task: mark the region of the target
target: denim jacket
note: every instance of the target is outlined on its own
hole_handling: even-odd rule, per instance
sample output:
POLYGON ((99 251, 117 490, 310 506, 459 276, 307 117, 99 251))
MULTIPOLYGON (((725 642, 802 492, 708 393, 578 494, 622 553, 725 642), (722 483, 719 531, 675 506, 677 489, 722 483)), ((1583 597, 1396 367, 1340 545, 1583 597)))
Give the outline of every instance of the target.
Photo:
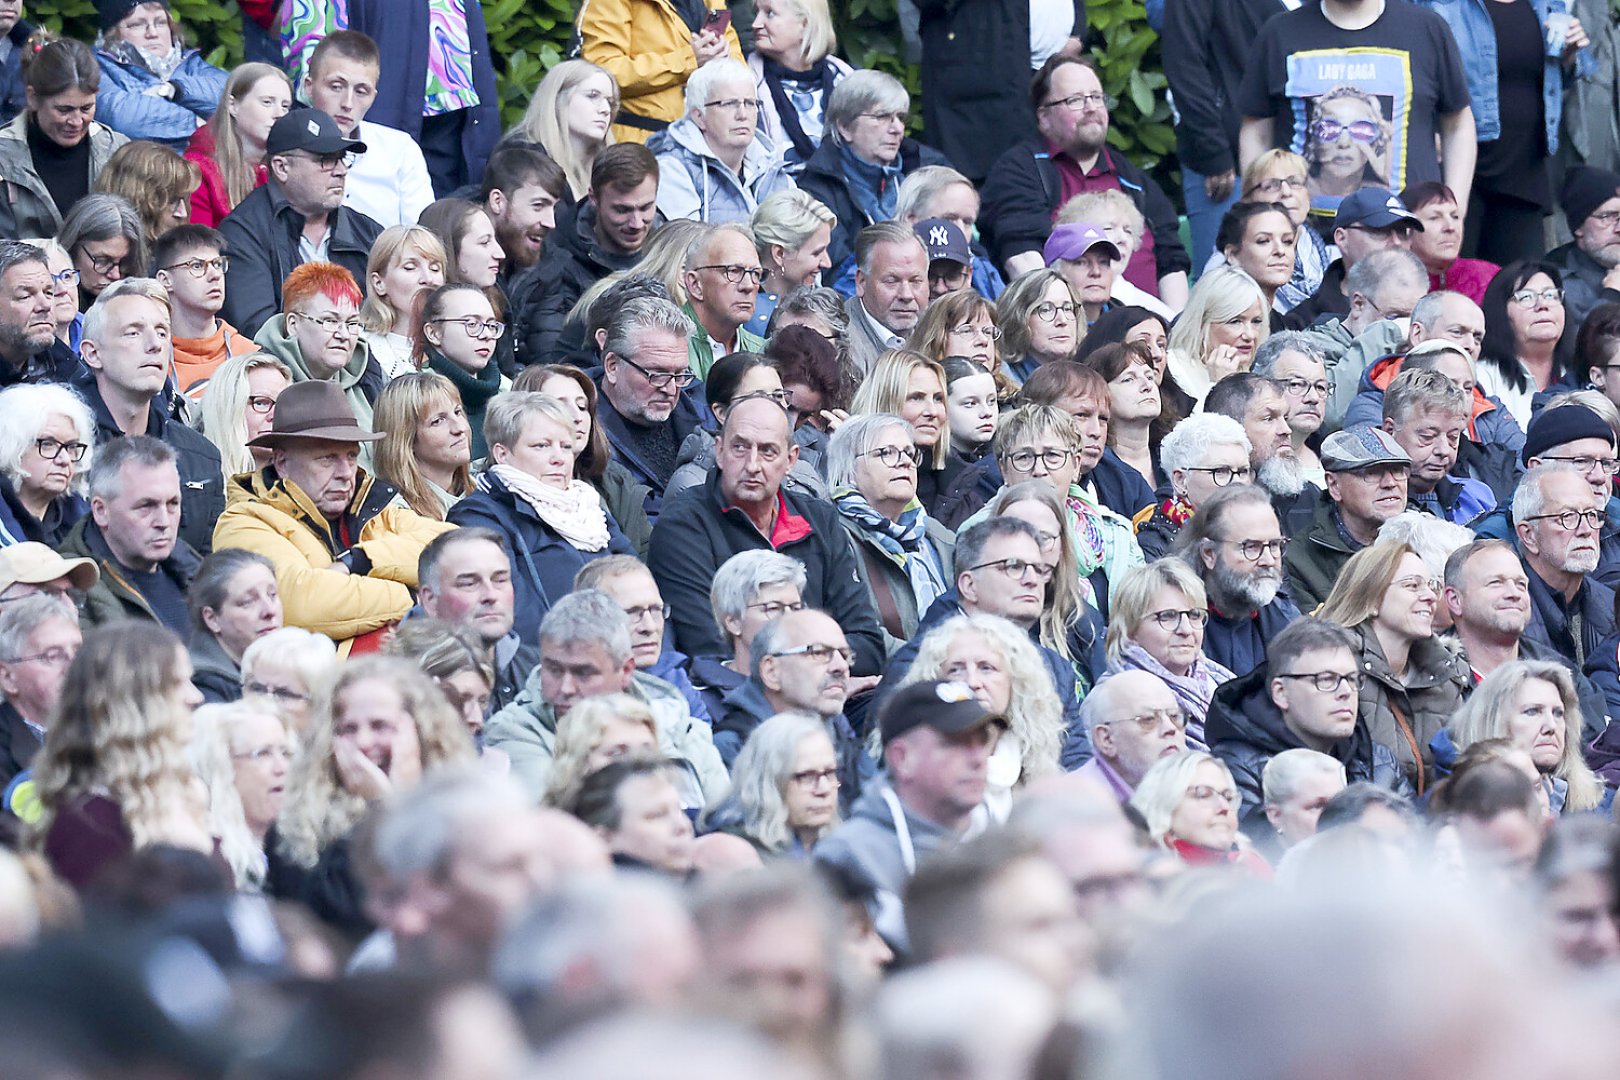
MULTIPOLYGON (((1498 64, 1495 30, 1486 5, 1496 0, 1414 0, 1418 5, 1430 9, 1444 18, 1455 37, 1464 65, 1478 141, 1487 142, 1499 138, 1501 133, 1497 80, 1498 64)), ((1558 150, 1565 73, 1560 58, 1548 57, 1544 60, 1543 105, 1546 140, 1549 156, 1558 150)), ((1595 70, 1596 62, 1588 48, 1582 48, 1574 57, 1572 75, 1578 79, 1588 78, 1595 70)), ((1538 21, 1544 30, 1548 13, 1548 0, 1530 0, 1538 21)))

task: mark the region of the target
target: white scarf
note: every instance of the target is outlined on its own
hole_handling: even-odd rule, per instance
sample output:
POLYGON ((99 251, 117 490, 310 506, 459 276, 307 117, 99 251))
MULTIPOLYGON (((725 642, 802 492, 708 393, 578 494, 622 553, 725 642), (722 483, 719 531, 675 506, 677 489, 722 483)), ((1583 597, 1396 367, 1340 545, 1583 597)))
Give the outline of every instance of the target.
POLYGON ((531 506, 545 524, 554 530, 569 544, 579 550, 593 552, 603 550, 608 545, 610 537, 606 514, 596 489, 584 481, 574 478, 566 489, 557 489, 510 465, 497 464, 489 467, 479 479, 478 486, 487 492, 490 477, 498 478, 508 490, 531 506))

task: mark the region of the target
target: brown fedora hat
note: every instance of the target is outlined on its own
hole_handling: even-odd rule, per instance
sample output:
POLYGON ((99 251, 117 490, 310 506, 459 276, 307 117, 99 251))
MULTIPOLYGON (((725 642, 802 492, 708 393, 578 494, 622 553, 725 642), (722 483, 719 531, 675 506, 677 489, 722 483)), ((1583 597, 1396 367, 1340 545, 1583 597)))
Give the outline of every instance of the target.
POLYGON ((320 440, 350 442, 369 442, 381 439, 382 435, 368 432, 359 426, 341 388, 335 383, 323 380, 297 382, 284 390, 277 400, 271 430, 249 441, 247 446, 271 448, 294 440, 320 440))

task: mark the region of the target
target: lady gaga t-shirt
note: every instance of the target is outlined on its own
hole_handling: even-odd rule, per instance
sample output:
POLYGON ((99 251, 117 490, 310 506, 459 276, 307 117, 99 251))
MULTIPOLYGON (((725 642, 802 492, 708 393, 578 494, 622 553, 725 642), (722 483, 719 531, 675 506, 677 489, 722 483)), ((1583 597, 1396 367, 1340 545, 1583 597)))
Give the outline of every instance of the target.
POLYGON ((1273 119, 1275 145, 1302 155, 1308 163, 1307 182, 1313 216, 1332 216, 1342 198, 1367 185, 1398 192, 1410 183, 1442 179, 1435 143, 1439 119, 1471 104, 1461 58, 1450 28, 1440 16, 1403 0, 1385 0, 1385 10, 1368 28, 1347 31, 1330 23, 1317 2, 1271 18, 1263 27, 1251 53, 1238 104, 1243 116, 1273 119))

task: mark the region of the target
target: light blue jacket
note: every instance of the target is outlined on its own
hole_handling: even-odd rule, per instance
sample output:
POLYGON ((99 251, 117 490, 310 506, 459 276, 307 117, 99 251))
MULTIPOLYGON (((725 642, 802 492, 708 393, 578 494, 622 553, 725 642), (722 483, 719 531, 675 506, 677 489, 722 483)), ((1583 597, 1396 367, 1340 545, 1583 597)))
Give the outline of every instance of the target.
POLYGON ((733 222, 746 224, 760 203, 770 195, 797 187, 787 172, 781 155, 756 136, 744 154, 741 178, 722 163, 688 116, 673 123, 662 136, 649 140, 648 146, 657 156, 661 172, 656 207, 668 220, 695 219, 712 225, 733 222))
MULTIPOLYGON (((1486 5, 1496 0, 1413 0, 1420 6, 1430 9, 1445 19, 1456 40, 1464 65, 1478 141, 1487 142, 1500 138, 1501 130, 1497 77, 1498 73, 1497 41, 1492 20, 1486 5)), ((1546 139, 1549 155, 1558 152, 1565 72, 1559 57, 1547 57, 1544 62, 1543 105, 1546 139)), ((1596 63, 1589 50, 1583 47, 1574 57, 1572 75, 1578 79, 1588 78, 1595 70, 1596 63)), ((1548 14, 1549 0, 1530 0, 1539 24, 1544 30, 1548 14)))
POLYGON ((127 138, 155 141, 182 152, 201 122, 211 117, 219 104, 227 77, 224 71, 206 62, 197 50, 187 50, 181 62, 169 79, 163 80, 144 66, 130 64, 104 49, 96 49, 96 57, 102 73, 102 83, 97 94, 96 119, 127 138), (172 83, 177 90, 173 100, 145 93, 165 81, 172 83))

